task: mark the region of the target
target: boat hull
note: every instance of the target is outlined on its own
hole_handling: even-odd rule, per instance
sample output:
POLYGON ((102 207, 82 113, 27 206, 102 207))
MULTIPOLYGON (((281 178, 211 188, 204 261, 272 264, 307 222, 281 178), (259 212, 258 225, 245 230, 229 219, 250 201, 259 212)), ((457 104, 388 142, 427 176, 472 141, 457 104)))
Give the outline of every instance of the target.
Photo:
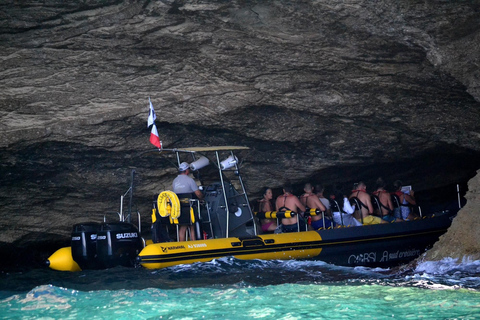
POLYGON ((239 259, 287 260, 294 259, 315 259, 342 266, 392 266, 408 262, 417 257, 437 241, 440 235, 446 232, 451 223, 455 213, 444 213, 439 215, 418 220, 357 227, 350 227, 313 231, 278 234, 270 234, 251 237, 201 240, 181 242, 166 242, 147 245, 140 253, 137 260, 144 268, 154 269, 166 267, 175 265, 209 261, 226 256, 232 256, 239 259))

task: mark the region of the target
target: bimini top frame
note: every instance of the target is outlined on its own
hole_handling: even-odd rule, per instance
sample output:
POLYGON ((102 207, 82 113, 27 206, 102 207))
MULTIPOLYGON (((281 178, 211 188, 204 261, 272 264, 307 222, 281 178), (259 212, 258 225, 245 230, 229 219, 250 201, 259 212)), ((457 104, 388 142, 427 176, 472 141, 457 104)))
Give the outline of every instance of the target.
POLYGON ((223 171, 234 171, 235 177, 237 175, 240 186, 242 190, 240 195, 244 197, 254 224, 254 231, 257 236, 257 228, 250 204, 243 181, 241 177, 238 165, 238 161, 234 161, 232 169, 222 169, 222 166, 219 152, 224 151, 230 152, 231 157, 235 159, 234 151, 243 150, 249 150, 249 147, 241 146, 213 146, 209 147, 191 147, 185 148, 163 149, 159 150, 160 152, 167 151, 175 153, 177 160, 177 165, 179 166, 181 162, 180 157, 180 153, 191 153, 193 161, 197 160, 195 154, 198 153, 200 154, 208 152, 215 152, 216 164, 221 182, 224 200, 226 205, 226 238, 229 238, 229 224, 230 210, 231 206, 227 197, 227 191, 225 187, 223 171))

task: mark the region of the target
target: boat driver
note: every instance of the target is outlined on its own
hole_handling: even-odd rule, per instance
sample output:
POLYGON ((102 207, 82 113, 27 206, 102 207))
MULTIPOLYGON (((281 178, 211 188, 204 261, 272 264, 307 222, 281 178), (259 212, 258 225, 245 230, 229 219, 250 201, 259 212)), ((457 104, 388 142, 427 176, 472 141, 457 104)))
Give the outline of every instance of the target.
MULTIPOLYGON (((186 194, 191 193, 195 194, 198 199, 203 199, 203 194, 199 189, 194 179, 189 176, 190 170, 189 164, 186 162, 182 162, 179 167, 179 173, 177 177, 173 180, 172 187, 172 191, 177 194, 186 194)), ((179 241, 185 241, 186 237, 187 225, 180 225, 179 230, 179 241)), ((195 230, 194 225, 189 226, 190 236, 191 240, 196 240, 195 234, 195 230)))
POLYGON ((305 207, 296 196, 292 194, 293 190, 292 186, 288 184, 283 187, 283 194, 276 198, 276 211, 283 211, 290 210, 298 214, 290 218, 282 218, 282 232, 287 232, 306 231, 306 225, 302 215, 301 214, 305 211, 305 207), (301 228, 298 231, 298 225, 301 228), (297 216, 300 215, 300 218, 297 216))

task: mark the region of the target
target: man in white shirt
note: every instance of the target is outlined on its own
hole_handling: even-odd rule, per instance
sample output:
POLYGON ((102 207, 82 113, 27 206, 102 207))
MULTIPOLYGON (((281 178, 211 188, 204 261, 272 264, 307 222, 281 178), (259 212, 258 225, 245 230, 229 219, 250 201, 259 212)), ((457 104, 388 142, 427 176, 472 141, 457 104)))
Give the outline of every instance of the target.
MULTIPOLYGON (((186 162, 182 162, 179 167, 179 174, 174 180, 172 184, 172 191, 178 195, 181 194, 188 194, 194 193, 198 199, 203 199, 203 194, 199 189, 195 181, 189 176, 190 170, 189 164, 186 162)), ((180 225, 179 230, 179 241, 185 241, 186 236, 187 225, 180 225)), ((195 233, 194 225, 189 226, 190 230, 190 234, 191 240, 196 240, 195 233)))

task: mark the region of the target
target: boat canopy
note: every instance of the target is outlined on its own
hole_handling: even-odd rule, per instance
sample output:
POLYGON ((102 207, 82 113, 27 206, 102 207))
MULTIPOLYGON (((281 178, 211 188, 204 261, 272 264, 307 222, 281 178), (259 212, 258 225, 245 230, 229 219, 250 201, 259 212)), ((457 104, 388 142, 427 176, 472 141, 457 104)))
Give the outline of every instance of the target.
POLYGON ((209 147, 189 147, 185 148, 167 149, 162 149, 162 151, 185 152, 205 152, 224 151, 243 150, 247 150, 251 149, 249 147, 241 146, 211 146, 209 147))

